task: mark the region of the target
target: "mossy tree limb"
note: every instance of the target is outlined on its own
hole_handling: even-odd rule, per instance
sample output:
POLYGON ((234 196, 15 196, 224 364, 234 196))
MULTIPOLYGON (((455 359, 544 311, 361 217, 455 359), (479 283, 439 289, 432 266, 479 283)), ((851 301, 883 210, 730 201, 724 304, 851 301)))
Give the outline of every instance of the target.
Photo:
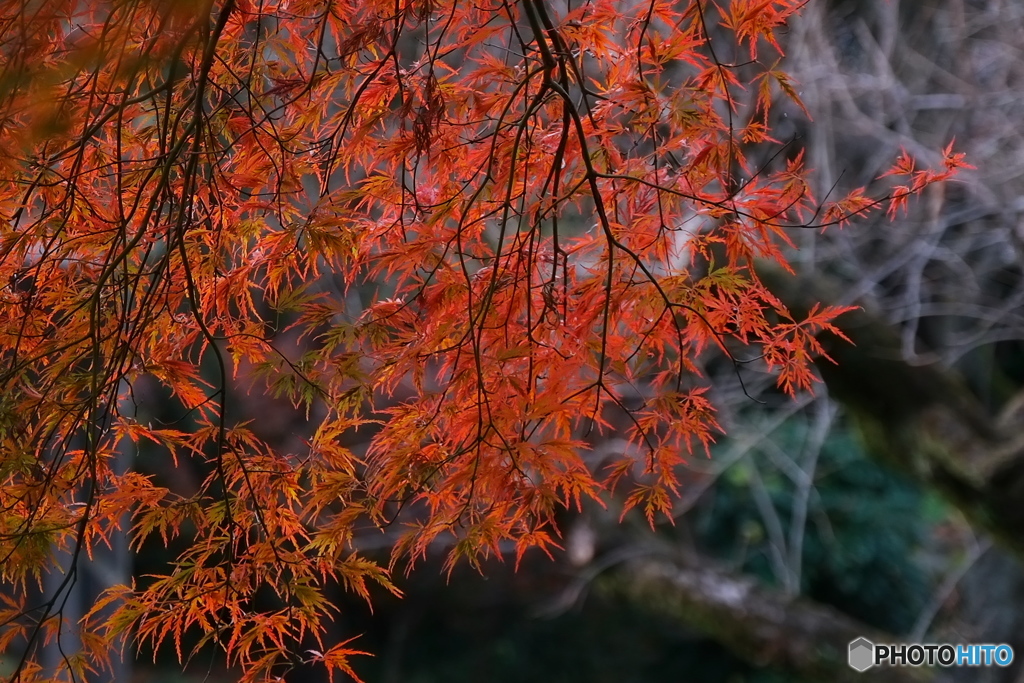
MULTIPOLYGON (((686 622, 713 638, 740 658, 756 666, 784 670, 805 680, 839 683, 864 681, 866 676, 847 666, 848 643, 862 636, 877 643, 900 642, 897 637, 877 631, 827 606, 765 586, 753 577, 740 575, 721 568, 707 560, 691 556, 679 561, 649 558, 635 561, 605 585, 608 590, 625 596, 639 605, 656 613, 686 622)), ((905 683, 935 680, 934 671, 927 668, 895 668, 882 667, 869 670, 870 680, 882 683, 905 683)))
MULTIPOLYGON (((871 456, 917 480, 924 487, 935 489, 963 511, 974 524, 987 531, 1019 557, 1024 558, 1024 400, 1011 401, 999 415, 989 415, 956 372, 937 363, 913 365, 902 359, 900 339, 892 326, 866 309, 860 309, 843 315, 836 323, 853 344, 825 332, 819 339, 833 362, 819 358, 817 365, 831 397, 843 405, 857 425, 871 456)), ((815 302, 835 303, 841 300, 837 289, 823 276, 796 278, 771 267, 758 270, 767 285, 798 318, 815 302)))

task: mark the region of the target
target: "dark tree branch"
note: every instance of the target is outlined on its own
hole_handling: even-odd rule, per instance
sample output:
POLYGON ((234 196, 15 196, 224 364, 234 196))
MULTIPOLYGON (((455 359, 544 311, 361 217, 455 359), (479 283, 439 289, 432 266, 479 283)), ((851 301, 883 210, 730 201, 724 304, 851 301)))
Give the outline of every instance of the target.
POLYGON ((612 584, 614 590, 647 609, 692 625, 717 641, 738 657, 754 665, 782 669, 810 681, 863 683, 866 678, 879 683, 900 683, 935 680, 934 672, 926 668, 874 668, 867 674, 858 673, 847 665, 847 649, 850 642, 862 636, 879 643, 899 642, 899 638, 877 631, 829 607, 767 587, 752 577, 738 575, 700 558, 688 557, 682 562, 651 558, 632 561, 612 584))
MULTIPOLYGON (((956 372, 936 364, 912 365, 901 359, 901 341, 892 326, 865 309, 844 314, 836 323, 852 341, 852 345, 828 333, 821 335, 820 341, 835 363, 820 358, 816 363, 832 397, 843 404, 856 422, 871 455, 918 481, 921 485, 938 490, 965 513, 973 523, 994 535, 1005 547, 1024 558, 1024 428, 1024 400, 1011 401, 998 416, 989 416, 956 372)), ((758 271, 767 286, 799 317, 814 301, 835 302, 841 298, 825 277, 793 278, 770 266, 761 266, 758 271)))

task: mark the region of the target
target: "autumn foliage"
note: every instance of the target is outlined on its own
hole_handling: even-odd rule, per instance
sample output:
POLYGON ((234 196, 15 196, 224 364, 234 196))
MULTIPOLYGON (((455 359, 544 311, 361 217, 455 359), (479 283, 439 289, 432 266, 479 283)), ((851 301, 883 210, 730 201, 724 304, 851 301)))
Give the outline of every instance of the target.
MULTIPOLYGON (((892 168, 898 183, 831 198, 812 194, 796 141, 772 139, 773 107, 799 105, 796 87, 780 67, 779 31, 803 3, 795 0, 574 1, 522 0, 116 0, 105 2, 2 0, 0 4, 0 442, 0 650, 51 640, 64 625, 53 604, 40 612, 24 598, 61 548, 83 559, 128 520, 134 548, 153 538, 187 540, 186 549, 162 574, 111 589, 82 629, 83 652, 66 658, 64 677, 99 678, 109 647, 122 635, 188 656, 195 642, 216 645, 251 680, 273 680, 301 660, 351 674, 352 642, 298 649, 321 636, 334 611, 323 591, 335 582, 369 598, 373 583, 393 592, 389 569, 355 550, 357 529, 402 529, 391 561, 421 559, 433 545, 445 545, 451 562, 558 545, 555 511, 618 492, 623 513, 637 507, 652 520, 670 511, 683 459, 701 456, 719 429, 694 359, 705 353, 760 359, 789 394, 810 388, 816 337, 842 310, 821 308, 798 320, 758 281, 758 259, 784 263, 792 231, 838 224, 876 206, 897 211, 911 194, 948 177, 964 162, 948 148, 945 169, 919 172, 907 156, 892 168), (244 420, 228 419, 242 374, 250 391, 276 394, 319 416, 300 452, 264 443, 244 420), (145 472, 115 468, 117 452, 130 442, 158 444, 168 461, 198 460, 209 474, 196 494, 167 489, 145 472), (133 384, 145 377, 162 384, 188 412, 181 424, 142 423, 131 408, 133 384), (601 461, 588 456, 587 440, 614 427, 632 447, 601 461), (368 449, 351 450, 353 431, 373 435, 368 449)), ((20 662, 20 681, 43 675, 31 656, 20 662)))

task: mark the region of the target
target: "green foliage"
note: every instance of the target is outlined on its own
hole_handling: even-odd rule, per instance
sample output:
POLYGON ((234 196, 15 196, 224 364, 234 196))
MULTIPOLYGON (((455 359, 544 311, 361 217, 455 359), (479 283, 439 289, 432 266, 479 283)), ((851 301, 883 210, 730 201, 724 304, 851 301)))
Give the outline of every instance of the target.
MULTIPOLYGON (((932 587, 932 578, 916 560, 934 520, 935 499, 927 497, 909 481, 866 458, 859 443, 848 429, 834 429, 825 443, 818 461, 814 491, 810 498, 802 557, 801 592, 809 597, 835 607, 872 626, 895 633, 906 633, 912 626, 932 587)), ((696 525, 701 543, 719 557, 735 561, 745 570, 773 582, 768 535, 751 491, 749 461, 740 461, 723 476, 706 503, 699 508, 696 525)), ((764 485, 784 526, 791 519, 794 485, 762 455, 755 455, 764 485)), ((802 429, 795 424, 779 429, 777 443, 784 452, 799 453, 802 441, 802 429)))

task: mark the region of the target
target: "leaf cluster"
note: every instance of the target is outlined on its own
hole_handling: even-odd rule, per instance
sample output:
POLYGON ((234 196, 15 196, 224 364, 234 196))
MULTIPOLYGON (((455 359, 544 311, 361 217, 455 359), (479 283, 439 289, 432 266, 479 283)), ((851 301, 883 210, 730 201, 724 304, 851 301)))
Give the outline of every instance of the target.
MULTIPOLYGON (((47 570, 54 550, 71 552, 77 562, 117 533, 130 533, 135 545, 193 530, 187 549, 162 574, 110 590, 82 625, 85 656, 64 662, 74 678, 103 666, 110 644, 123 634, 191 656, 182 644, 189 631, 220 647, 248 680, 273 680, 310 657, 334 672, 352 673, 346 644, 296 653, 297 643, 320 639, 332 614, 325 588, 337 581, 369 599, 371 583, 397 592, 388 575, 397 560, 422 558, 436 543, 450 541, 449 562, 558 546, 555 511, 627 486, 624 508, 641 507, 649 518, 671 511, 681 461, 710 444, 719 428, 694 360, 699 354, 749 352, 775 371, 790 394, 811 387, 815 336, 845 309, 819 309, 798 321, 764 287, 753 268, 757 258, 781 261, 792 230, 840 223, 887 200, 891 208, 965 164, 948 149, 946 172, 921 175, 904 159, 892 172, 912 177, 889 197, 869 199, 862 193, 820 204, 810 193, 800 155, 778 168, 753 168, 747 155, 772 141, 768 123, 776 97, 798 99, 789 78, 764 53, 779 53, 776 33, 801 6, 793 0, 713 2, 652 0, 632 6, 605 0, 556 7, 541 0, 449 1, 195 0, 25 3, 0 1, 0 567, 15 596, 0 620, 0 643, 42 642, 67 627, 54 600, 37 610, 18 597, 47 570), (230 417, 233 393, 248 384, 318 416, 300 453, 282 449, 230 417), (197 492, 182 493, 115 464, 130 443, 155 442, 172 462, 195 461, 209 473, 197 492), (132 406, 134 387, 143 376, 162 383, 189 412, 180 424, 143 423, 132 406), (624 419, 630 447, 608 461, 589 456, 586 435, 615 428, 624 419), (392 567, 380 566, 357 550, 357 531, 369 527, 391 535, 392 567), (352 431, 369 424, 375 429, 365 453, 351 448, 352 431), (275 608, 260 607, 257 590, 274 596, 275 608)), ((18 666, 22 680, 33 680, 38 668, 28 657, 18 666)))

